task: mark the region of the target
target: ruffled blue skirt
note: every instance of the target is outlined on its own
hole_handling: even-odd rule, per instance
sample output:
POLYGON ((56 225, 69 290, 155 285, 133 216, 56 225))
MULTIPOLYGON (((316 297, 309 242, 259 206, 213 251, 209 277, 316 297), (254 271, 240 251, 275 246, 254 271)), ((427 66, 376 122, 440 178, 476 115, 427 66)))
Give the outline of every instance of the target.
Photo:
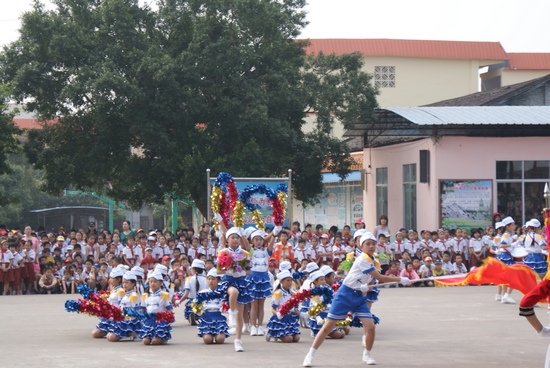
POLYGON ((300 313, 307 313, 310 307, 311 302, 310 299, 305 299, 300 305, 300 313))
POLYGON ((497 259, 498 259, 502 262, 507 265, 515 264, 515 262, 509 253, 505 251, 502 251, 502 253, 498 255, 497 254, 497 259))
POLYGON ((538 274, 545 274, 547 271, 547 263, 546 259, 544 255, 540 253, 531 253, 527 255, 527 256, 524 260, 524 264, 525 264, 535 271, 538 274))
POLYGON ((253 300, 249 293, 248 287, 248 283, 245 277, 238 277, 236 278, 231 276, 225 275, 222 279, 218 286, 217 291, 222 291, 223 293, 227 293, 228 288, 232 286, 237 289, 239 293, 237 301, 240 304, 250 304, 253 300))
POLYGON ((142 321, 139 331, 137 331, 140 338, 142 339, 147 338, 152 339, 156 337, 160 337, 164 340, 171 340, 171 332, 172 328, 169 323, 163 322, 157 322, 151 319, 146 319, 142 321))
MULTIPOLYGON (((314 335, 315 336, 316 336, 323 326, 317 323, 316 319, 312 318, 309 318, 308 323, 309 328, 310 328, 314 335)), ((324 311, 319 314, 319 316, 323 319, 327 318, 328 312, 324 311)), ((331 332, 339 330, 343 330, 343 327, 335 327, 331 332)))
POLYGON ((300 334, 299 325, 299 317, 293 313, 289 313, 280 320, 275 314, 270 318, 267 325, 268 331, 267 330, 268 335, 275 338, 279 338, 285 336, 291 336, 300 334))
POLYGON ((100 321, 96 326, 96 328, 102 331, 107 332, 111 332, 114 321, 107 319, 100 319, 100 321))
POLYGON ((112 322, 110 331, 121 338, 129 337, 131 333, 140 331, 141 323, 140 319, 135 318, 130 320, 126 319, 122 321, 118 322, 112 322))
POLYGON ((254 299, 264 299, 272 295, 272 288, 268 274, 268 272, 261 272, 253 271, 246 277, 248 284, 248 289, 250 296, 254 299))
POLYGON ((205 311, 200 317, 200 322, 198 326, 198 336, 201 337, 206 334, 219 335, 217 334, 223 333, 227 337, 229 337, 227 320, 225 316, 223 316, 221 312, 211 312, 205 311))
POLYGON ((192 299, 188 299, 185 305, 184 314, 185 319, 189 319, 191 314, 193 311, 191 307, 192 301, 192 299))

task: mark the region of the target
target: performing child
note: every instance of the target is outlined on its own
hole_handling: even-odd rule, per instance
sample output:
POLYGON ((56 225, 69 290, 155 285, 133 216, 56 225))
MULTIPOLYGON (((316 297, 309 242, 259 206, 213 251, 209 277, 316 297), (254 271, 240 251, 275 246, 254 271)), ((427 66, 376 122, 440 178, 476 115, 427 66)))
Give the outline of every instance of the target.
POLYGON ((294 294, 292 287, 293 278, 290 272, 286 270, 279 273, 277 276, 279 284, 273 294, 272 299, 272 312, 273 314, 267 325, 268 330, 265 336, 267 341, 269 341, 273 338, 287 343, 292 342, 298 342, 300 338, 299 321, 299 310, 297 309, 290 313, 284 316, 282 316, 278 313, 281 306, 291 298, 294 294))
MULTIPOLYGON (((227 321, 221 311, 223 300, 222 298, 214 298, 205 301, 203 307, 203 314, 199 317, 198 336, 203 338, 204 344, 224 344, 225 338, 229 336, 227 321)), ((214 268, 207 273, 207 278, 208 289, 200 291, 203 292, 213 292, 217 289, 220 279, 221 279, 214 268)))

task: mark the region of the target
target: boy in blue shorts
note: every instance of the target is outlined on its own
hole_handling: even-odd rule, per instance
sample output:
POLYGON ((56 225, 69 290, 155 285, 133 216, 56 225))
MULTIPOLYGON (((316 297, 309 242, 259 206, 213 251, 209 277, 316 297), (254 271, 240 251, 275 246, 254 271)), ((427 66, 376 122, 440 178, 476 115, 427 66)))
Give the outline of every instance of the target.
POLYGON ((345 320, 349 311, 360 320, 364 327, 364 332, 366 336, 366 342, 362 360, 369 365, 376 365, 375 360, 370 356, 370 352, 373 346, 375 335, 375 327, 372 315, 367 304, 367 299, 366 294, 369 290, 370 282, 375 279, 381 282, 398 282, 406 286, 412 282, 406 277, 385 276, 379 273, 375 266, 373 261, 376 248, 376 239, 372 233, 368 232, 361 236, 359 246, 363 254, 356 258, 349 272, 334 298, 325 323, 320 331, 317 335, 310 349, 303 362, 303 367, 311 367, 313 358, 315 353, 335 326, 337 321, 345 320))

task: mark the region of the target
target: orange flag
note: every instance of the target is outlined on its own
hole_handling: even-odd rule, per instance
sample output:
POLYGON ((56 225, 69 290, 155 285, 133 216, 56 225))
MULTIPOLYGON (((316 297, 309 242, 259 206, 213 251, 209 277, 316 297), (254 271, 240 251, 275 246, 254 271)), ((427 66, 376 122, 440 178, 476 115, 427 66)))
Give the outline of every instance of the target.
POLYGON ((485 260, 483 265, 473 270, 466 274, 455 277, 439 279, 434 280, 436 286, 464 286, 469 284, 476 285, 485 284, 506 285, 525 294, 529 293, 531 290, 537 286, 537 275, 532 269, 525 265, 521 264, 507 265, 494 258, 490 257, 485 260))

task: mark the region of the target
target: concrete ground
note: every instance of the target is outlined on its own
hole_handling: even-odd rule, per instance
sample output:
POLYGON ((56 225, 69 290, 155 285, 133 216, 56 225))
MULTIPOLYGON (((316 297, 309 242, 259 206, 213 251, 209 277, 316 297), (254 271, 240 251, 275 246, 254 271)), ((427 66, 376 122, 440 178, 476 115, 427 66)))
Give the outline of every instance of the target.
MULTIPOLYGON (((97 318, 65 312, 63 305, 70 295, 0 296, 0 323, 2 354, 0 367, 153 367, 169 367, 184 366, 210 368, 223 367, 300 367, 312 341, 308 330, 303 329, 301 342, 295 344, 269 343, 262 337, 243 336, 244 353, 236 353, 233 349, 233 336, 223 345, 206 346, 196 335, 196 329, 183 319, 183 308, 176 309, 176 321, 173 325, 173 338, 165 346, 143 346, 140 341, 111 343, 104 339, 94 340, 89 333, 97 322, 97 318)), ((372 311, 381 318, 372 355, 381 367, 543 367, 549 340, 539 339, 523 317, 519 317, 517 305, 503 305, 494 301, 495 286, 471 286, 448 288, 415 288, 383 289, 372 311)), ((315 367, 361 367, 361 331, 354 328, 344 340, 327 340, 316 354, 314 362, 315 367)), ((535 310, 544 323, 549 324, 545 306, 535 310)), ((516 292, 512 295, 519 301, 522 296, 516 292)))

